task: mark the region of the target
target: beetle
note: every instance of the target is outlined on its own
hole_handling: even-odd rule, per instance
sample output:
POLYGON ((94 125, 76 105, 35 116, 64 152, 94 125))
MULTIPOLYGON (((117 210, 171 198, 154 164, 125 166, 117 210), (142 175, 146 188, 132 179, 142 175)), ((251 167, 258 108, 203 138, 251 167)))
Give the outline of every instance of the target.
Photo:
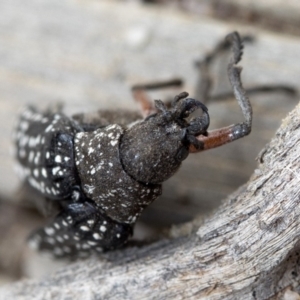
MULTIPOLYGON (((240 74, 241 69, 237 64, 241 60, 243 47, 241 39, 237 31, 229 34, 219 48, 231 45, 232 57, 228 65, 228 75, 234 94, 245 118, 244 122, 211 131, 208 131, 210 121, 207 107, 200 101, 188 97, 188 93, 182 92, 168 105, 160 100, 155 100, 155 106, 145 97, 145 86, 137 86, 133 88, 134 97, 142 104, 142 113, 119 111, 99 111, 95 118, 80 114, 68 118, 61 110, 49 109, 40 113, 35 107, 29 106, 22 112, 16 131, 16 155, 20 166, 19 171, 25 182, 47 199, 59 206, 59 212, 50 223, 34 232, 30 238, 30 243, 40 250, 48 250, 56 257, 69 257, 86 256, 94 252, 100 252, 115 249, 124 245, 132 235, 134 224, 144 209, 162 193, 162 183, 174 174, 189 154, 217 147, 248 135, 251 131, 252 117, 252 108, 241 82, 240 74), (202 115, 194 117, 189 116, 196 110, 202 110, 202 115)), ((202 87, 204 97, 209 87, 209 81, 204 78, 202 87)), ((211 57, 207 56, 202 67, 208 64, 211 57)))

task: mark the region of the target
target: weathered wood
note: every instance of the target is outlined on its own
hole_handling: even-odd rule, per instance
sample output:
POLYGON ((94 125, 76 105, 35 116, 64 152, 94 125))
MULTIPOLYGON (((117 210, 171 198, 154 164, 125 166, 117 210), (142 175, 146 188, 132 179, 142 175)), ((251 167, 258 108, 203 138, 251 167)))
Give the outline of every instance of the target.
POLYGON ((299 266, 300 198, 300 157, 299 153, 300 141, 300 103, 282 123, 274 138, 260 154, 258 167, 247 184, 234 194, 228 197, 221 207, 199 225, 196 220, 190 227, 190 235, 183 234, 187 225, 181 230, 179 226, 173 236, 140 248, 134 247, 110 253, 99 259, 95 258, 72 264, 44 280, 36 281, 25 281, 2 288, 0 292, 4 299, 68 299, 203 299, 280 299, 285 293, 300 292, 299 282, 300 278, 299 266))
POLYGON ((233 20, 240 21, 276 31, 276 32, 281 31, 280 32, 299 35, 300 34, 299 27, 300 23, 299 18, 300 17, 299 13, 300 3, 296 0, 285 1, 281 0, 272 0, 267 2, 263 2, 258 0, 214 0, 212 3, 212 14, 216 17, 228 20, 233 20))
POLYGON ((285 33, 294 34, 299 36, 300 32, 299 28, 300 10, 299 11, 300 5, 299 1, 295 0, 283 1, 285 0, 270 0, 266 2, 258 0, 212 0, 214 1, 204 0, 144 0, 143 2, 148 3, 165 5, 169 7, 175 7, 193 14, 199 15, 200 16, 207 15, 226 20, 250 24, 277 32, 279 31, 285 33))

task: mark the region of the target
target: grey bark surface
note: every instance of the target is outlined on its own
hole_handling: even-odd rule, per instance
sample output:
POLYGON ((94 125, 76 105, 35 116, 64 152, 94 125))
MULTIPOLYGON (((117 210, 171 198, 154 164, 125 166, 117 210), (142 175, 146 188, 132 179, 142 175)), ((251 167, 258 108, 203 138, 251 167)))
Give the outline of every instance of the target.
POLYGON ((300 217, 300 152, 300 104, 283 121, 281 126, 272 140, 260 154, 258 167, 247 184, 226 199, 221 207, 204 220, 196 220, 190 226, 190 234, 184 234, 188 225, 171 232, 170 237, 140 248, 132 247, 107 254, 101 258, 93 258, 70 265, 49 277, 38 281, 29 280, 1 288, 0 293, 5 299, 135 299, 282 299, 292 291, 300 293, 299 247, 300 217))
MULTIPOLYGON (((299 36, 300 32, 299 28, 300 6, 299 1, 295 0, 284 1, 282 0, 270 0, 267 2, 263 2, 259 0, 183 0, 152 0, 152 3, 163 5, 189 12, 195 15, 205 16, 213 16, 224 20, 240 22, 244 24, 252 24, 259 27, 277 32, 279 31, 283 33, 294 34, 299 36)), ((130 0, 138 2, 141 0, 130 0)))

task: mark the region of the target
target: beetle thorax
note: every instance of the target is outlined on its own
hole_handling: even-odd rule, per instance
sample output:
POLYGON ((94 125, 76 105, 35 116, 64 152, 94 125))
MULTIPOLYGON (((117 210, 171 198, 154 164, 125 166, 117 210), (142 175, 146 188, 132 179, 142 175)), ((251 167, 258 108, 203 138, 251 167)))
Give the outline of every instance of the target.
POLYGON ((75 139, 75 155, 76 165, 80 179, 82 188, 85 194, 89 199, 93 200, 100 210, 105 212, 109 217, 116 221, 124 223, 134 223, 144 208, 157 198, 161 193, 161 185, 147 185, 135 180, 125 172, 120 160, 119 149, 119 145, 120 139, 123 133, 123 129, 118 125, 111 125, 106 127, 98 129, 92 132, 84 132, 76 134, 75 139))
POLYGON ((120 154, 125 171, 138 181, 146 183, 161 183, 173 175, 180 166, 181 162, 187 155, 187 147, 183 142, 185 134, 185 129, 181 127, 174 121, 163 124, 155 124, 154 122, 144 121, 134 126, 129 130, 125 132, 122 138, 120 146, 120 154))

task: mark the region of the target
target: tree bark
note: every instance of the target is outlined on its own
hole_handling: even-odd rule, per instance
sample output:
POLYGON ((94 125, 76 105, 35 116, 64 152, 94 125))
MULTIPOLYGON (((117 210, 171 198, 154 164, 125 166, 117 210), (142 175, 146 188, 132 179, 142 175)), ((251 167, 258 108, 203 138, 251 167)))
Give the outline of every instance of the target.
POLYGON ((3 299, 156 299, 299 299, 300 268, 299 264, 300 200, 300 105, 298 105, 282 123, 274 138, 259 155, 257 168, 248 183, 226 199, 222 206, 204 220, 197 219, 190 223, 170 230, 169 237, 140 247, 133 246, 86 260, 71 264, 49 277, 42 280, 25 280, 2 288, 0 292, 3 299))

